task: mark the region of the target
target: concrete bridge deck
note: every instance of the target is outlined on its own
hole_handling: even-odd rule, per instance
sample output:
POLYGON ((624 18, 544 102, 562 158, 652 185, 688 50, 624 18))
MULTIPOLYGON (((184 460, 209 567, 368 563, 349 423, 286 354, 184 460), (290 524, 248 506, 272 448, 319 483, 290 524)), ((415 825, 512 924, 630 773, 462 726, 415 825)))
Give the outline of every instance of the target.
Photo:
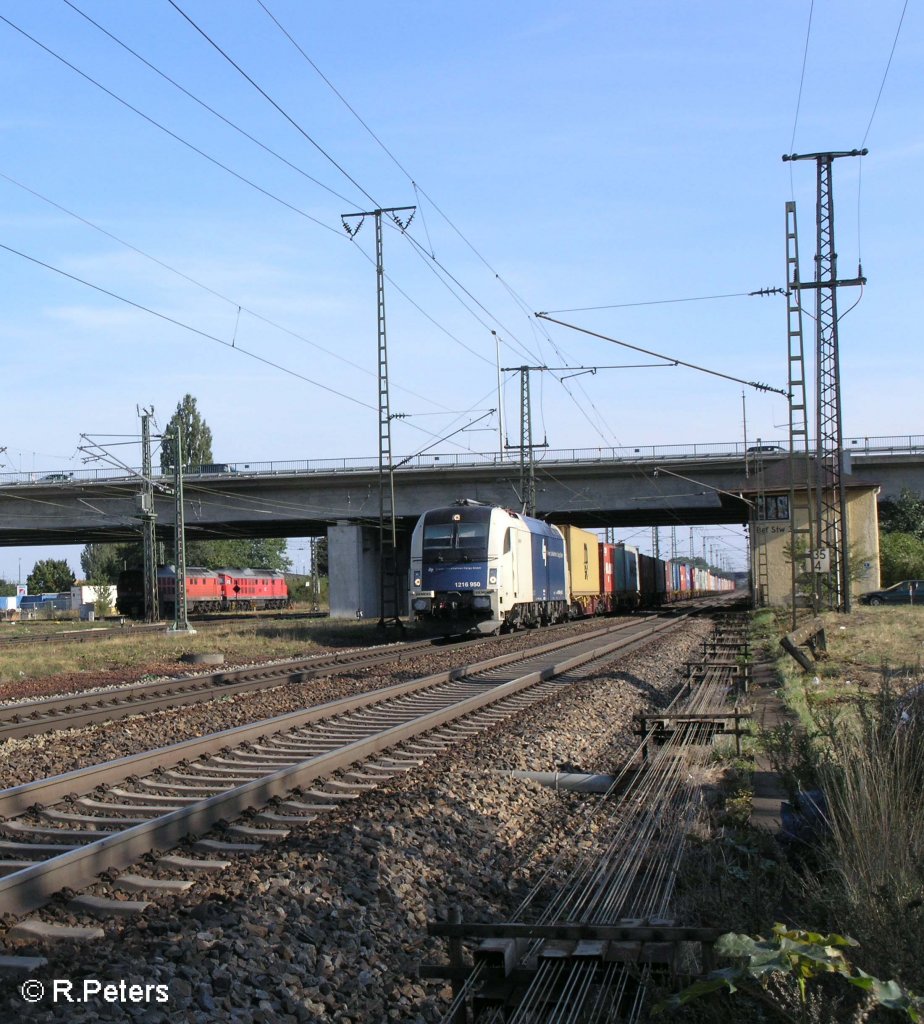
MULTIPOLYGON (((744 523, 748 506, 734 495, 752 491, 760 457, 768 489, 788 488, 788 460, 782 442, 762 442, 765 450, 758 454, 740 443, 545 450, 537 454, 536 472, 538 513, 552 520, 587 527, 744 523)), ((187 475, 184 485, 187 534, 190 539, 237 537, 322 535, 334 523, 374 524, 378 522, 379 480, 374 459, 343 459, 294 462, 220 464, 209 472, 187 475)), ((0 545, 77 544, 138 539, 140 475, 110 469, 0 474, 0 545)), ((512 507, 520 506, 520 464, 497 453, 457 455, 429 455, 410 458, 395 471, 395 506, 398 517, 408 525, 427 509, 465 497, 512 507)), ((852 438, 845 440, 847 482, 881 486, 883 495, 897 495, 904 486, 924 493, 924 435, 880 438, 852 438)), ((159 477, 155 502, 159 532, 172 531, 175 512, 169 477, 159 477)))

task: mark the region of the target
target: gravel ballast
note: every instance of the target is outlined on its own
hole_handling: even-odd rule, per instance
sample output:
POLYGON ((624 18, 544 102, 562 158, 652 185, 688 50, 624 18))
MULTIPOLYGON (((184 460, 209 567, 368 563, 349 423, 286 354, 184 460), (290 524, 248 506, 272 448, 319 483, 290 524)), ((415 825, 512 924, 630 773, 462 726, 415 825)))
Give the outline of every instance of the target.
MULTIPOLYGON (((17 990, 22 978, 5 983, 0 1009, 1 1020, 68 1021, 124 1020, 186 1022, 314 1022, 415 1024, 440 1020, 449 1002, 447 984, 415 979, 420 962, 445 962, 445 944, 426 935, 427 921, 444 917, 456 905, 466 919, 491 921, 508 917, 544 872, 563 873, 575 853, 575 831, 596 798, 556 791, 505 776, 506 769, 617 771, 637 742, 631 734, 633 713, 665 704, 680 682, 679 666, 693 658, 711 623, 691 619, 677 632, 610 666, 572 675, 553 695, 490 733, 460 743, 449 757, 430 762, 248 856, 236 859, 222 874, 201 876, 183 896, 160 898, 141 918, 105 925, 105 937, 88 946, 21 947, 17 953, 43 953, 51 962, 34 975, 48 986, 53 978, 167 987, 166 1003, 107 1002, 98 997, 81 1004, 26 1003, 17 990)), ((73 755, 79 761, 115 738, 93 737, 73 755)), ((41 912, 48 920, 75 922, 59 904, 41 912)), ((223 712, 227 726, 235 714, 254 718, 232 698, 223 712)), ((153 715, 138 726, 150 740, 153 715)), ((116 733, 130 729, 131 720, 110 727, 116 733)), ((28 749, 40 759, 44 749, 37 743, 28 749)))

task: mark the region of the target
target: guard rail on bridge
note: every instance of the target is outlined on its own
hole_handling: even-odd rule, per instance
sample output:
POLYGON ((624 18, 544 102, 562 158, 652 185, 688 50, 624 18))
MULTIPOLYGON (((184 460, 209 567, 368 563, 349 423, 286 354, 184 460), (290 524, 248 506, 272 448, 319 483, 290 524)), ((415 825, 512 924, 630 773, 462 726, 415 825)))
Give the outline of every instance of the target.
MULTIPOLYGON (((759 446, 742 442, 710 443, 686 445, 651 445, 557 449, 546 449, 536 454, 536 463, 636 462, 724 458, 735 459, 782 456, 788 451, 788 441, 766 441, 761 439, 759 446)), ((188 471, 186 475, 200 479, 228 478, 241 474, 250 476, 363 471, 375 471, 379 467, 376 457, 258 462, 236 462, 216 464, 202 472, 188 471)), ((140 475, 141 471, 117 468, 68 471, 56 470, 0 473, 0 486, 27 484, 52 485, 86 481, 131 479, 140 475)), ((518 465, 518 458, 510 458, 496 452, 483 453, 461 452, 452 454, 425 454, 394 460, 405 468, 433 469, 451 466, 518 465)), ((924 435, 896 435, 894 436, 846 438, 843 449, 855 455, 924 453, 924 435)), ((169 481, 170 475, 161 475, 162 480, 169 481)))

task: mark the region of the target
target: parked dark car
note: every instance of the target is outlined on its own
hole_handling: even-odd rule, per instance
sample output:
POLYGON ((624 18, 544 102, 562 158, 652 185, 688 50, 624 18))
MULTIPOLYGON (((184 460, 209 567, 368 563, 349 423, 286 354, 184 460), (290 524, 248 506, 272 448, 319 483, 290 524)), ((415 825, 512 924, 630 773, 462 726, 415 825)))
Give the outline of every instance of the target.
POLYGON ((909 604, 924 603, 924 580, 905 580, 885 589, 868 592, 859 596, 860 603, 871 605, 894 604, 909 604))
POLYGON ((73 473, 67 472, 59 472, 48 474, 42 477, 40 482, 66 482, 73 478, 73 473))

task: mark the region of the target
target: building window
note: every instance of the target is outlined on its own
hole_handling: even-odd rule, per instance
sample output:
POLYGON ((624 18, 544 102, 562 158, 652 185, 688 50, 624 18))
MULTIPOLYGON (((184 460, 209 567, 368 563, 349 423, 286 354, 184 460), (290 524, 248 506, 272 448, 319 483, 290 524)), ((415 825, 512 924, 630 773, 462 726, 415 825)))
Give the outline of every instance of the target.
POLYGON ((788 521, 790 517, 789 496, 766 496, 758 499, 757 508, 759 521, 788 521))

